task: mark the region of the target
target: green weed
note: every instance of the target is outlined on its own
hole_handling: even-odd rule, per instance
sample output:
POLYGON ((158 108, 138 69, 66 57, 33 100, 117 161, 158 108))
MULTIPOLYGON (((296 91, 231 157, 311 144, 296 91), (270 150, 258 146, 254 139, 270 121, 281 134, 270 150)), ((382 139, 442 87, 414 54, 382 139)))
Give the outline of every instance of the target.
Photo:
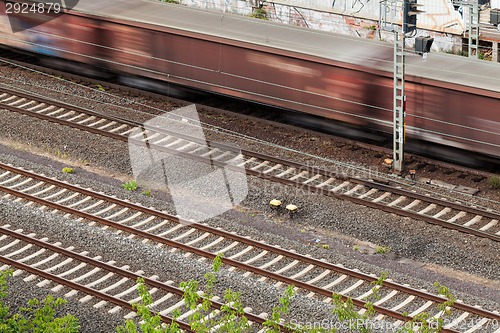
POLYGON ((125 190, 132 191, 136 191, 138 188, 138 183, 134 180, 132 180, 122 184, 121 187, 125 189, 125 190))
POLYGON ((106 91, 104 87, 102 85, 98 84, 96 86, 99 91, 105 92, 106 91))
POLYGON ((63 173, 73 174, 74 173, 74 169, 69 167, 64 167, 62 170, 63 173))
POLYGON ((390 248, 388 247, 381 246, 377 246, 375 250, 376 253, 379 254, 384 254, 390 251, 390 248))
POLYGON ((497 190, 500 189, 500 177, 498 176, 492 176, 494 177, 490 177, 487 181, 488 185, 492 188, 497 190))

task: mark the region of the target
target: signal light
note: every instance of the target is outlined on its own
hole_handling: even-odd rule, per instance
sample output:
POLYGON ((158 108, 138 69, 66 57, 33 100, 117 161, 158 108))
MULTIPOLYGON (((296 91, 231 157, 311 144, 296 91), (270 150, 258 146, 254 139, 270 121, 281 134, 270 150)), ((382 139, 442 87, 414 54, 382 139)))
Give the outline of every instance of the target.
POLYGON ((429 53, 433 42, 434 40, 435 39, 428 36, 426 37, 416 37, 415 40, 415 52, 418 54, 429 53))
POLYGON ((403 26, 403 33, 407 34, 416 30, 417 22, 417 14, 423 11, 418 11, 418 7, 417 0, 404 0, 403 26))

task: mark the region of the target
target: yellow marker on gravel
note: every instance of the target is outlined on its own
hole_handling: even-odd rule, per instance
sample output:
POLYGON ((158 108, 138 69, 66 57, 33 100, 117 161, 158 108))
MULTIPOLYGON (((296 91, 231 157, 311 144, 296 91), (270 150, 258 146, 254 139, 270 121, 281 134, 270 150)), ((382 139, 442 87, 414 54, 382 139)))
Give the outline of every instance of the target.
POLYGON ((282 204, 282 202, 280 200, 274 199, 272 200, 271 200, 269 204, 271 207, 271 208, 275 209, 279 208, 282 204))

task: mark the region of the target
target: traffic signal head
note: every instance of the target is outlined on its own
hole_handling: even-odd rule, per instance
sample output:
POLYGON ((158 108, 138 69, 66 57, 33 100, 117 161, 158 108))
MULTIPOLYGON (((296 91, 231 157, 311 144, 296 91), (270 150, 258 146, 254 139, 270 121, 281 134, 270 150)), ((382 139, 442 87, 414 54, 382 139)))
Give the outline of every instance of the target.
POLYGON ((416 37, 415 40, 415 51, 418 55, 419 54, 429 53, 434 39, 430 37, 416 37))
POLYGON ((404 0, 403 21, 402 28, 403 26, 403 33, 408 33, 412 32, 416 30, 417 20, 417 15, 419 11, 417 9, 417 0, 404 0))

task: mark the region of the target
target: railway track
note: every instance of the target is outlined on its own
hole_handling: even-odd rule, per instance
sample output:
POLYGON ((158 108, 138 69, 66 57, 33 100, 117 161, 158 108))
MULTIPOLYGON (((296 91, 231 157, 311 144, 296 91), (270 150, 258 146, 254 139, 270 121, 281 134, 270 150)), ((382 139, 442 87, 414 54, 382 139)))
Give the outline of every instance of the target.
MULTIPOLYGON (((165 95, 142 89, 135 88, 131 86, 115 83, 109 78, 104 81, 76 74, 72 72, 60 70, 53 67, 40 66, 34 64, 38 62, 38 58, 24 54, 20 54, 10 50, 0 49, 0 66, 9 66, 13 68, 23 68, 32 71, 45 73, 53 77, 64 77, 85 86, 90 86, 94 88, 99 85, 118 91, 123 91, 123 89, 134 94, 147 96, 156 99, 164 100, 165 95)), ((277 115, 270 115, 273 111, 272 107, 262 112, 261 106, 256 110, 246 111, 229 111, 225 106, 228 102, 233 104, 234 100, 228 99, 221 108, 220 96, 218 95, 214 104, 211 98, 209 101, 203 100, 202 107, 205 111, 214 110, 214 111, 232 116, 243 117, 242 119, 261 120, 263 119, 272 121, 277 126, 291 126, 296 129, 296 125, 281 121, 277 115)), ((418 171, 427 166, 443 168, 448 171, 443 173, 448 176, 450 171, 457 172, 457 176, 461 174, 468 174, 473 175, 480 181, 497 175, 491 171, 479 170, 476 168, 467 167, 406 152, 405 155, 418 157, 419 163, 414 167, 418 171)), ((392 149, 351 139, 331 133, 326 134, 315 130, 311 130, 298 126, 303 130, 328 138, 335 137, 336 141, 341 142, 356 149, 366 149, 376 153, 374 158, 380 159, 380 154, 389 156, 393 153, 392 149)), ((178 105, 187 105, 195 103, 200 106, 199 101, 195 99, 190 101, 183 100, 167 95, 169 101, 178 105)), ((464 178, 458 177, 458 181, 464 178)))
MULTIPOLYGON (((153 298, 150 308, 158 314, 165 323, 172 323, 174 311, 178 309, 182 313, 175 321, 184 331, 193 332, 187 322, 187 317, 194 312, 185 305, 183 289, 173 287, 173 281, 162 282, 158 280, 158 276, 145 277, 143 271, 131 272, 128 266, 118 266, 115 261, 103 261, 101 256, 90 256, 87 251, 78 253, 73 251, 73 247, 64 247, 60 242, 51 243, 45 238, 41 239, 35 238, 36 234, 26 234, 19 230, 11 230, 9 225, 0 226, 0 262, 4 264, 1 270, 11 267, 16 269, 14 275, 28 274, 23 281, 30 282, 42 277, 42 280, 35 285, 42 287, 56 284, 50 290, 54 292, 64 292, 64 297, 77 297, 81 303, 93 303, 93 308, 107 308, 108 313, 115 313, 126 309, 125 319, 133 318, 137 314, 133 311, 132 304, 140 302, 141 298, 138 295, 136 282, 139 277, 150 287, 149 291, 153 298)), ((255 328, 254 332, 266 332, 262 326, 268 314, 263 313, 258 316, 251 313, 252 308, 244 308, 245 314, 251 325, 255 328)), ((211 298, 212 304, 212 310, 219 314, 222 307, 227 304, 219 302, 219 297, 215 296, 211 298)), ((203 293, 199 292, 200 296, 204 297, 203 293)))
POLYGON ((0 92, 0 108, 86 131, 122 141, 135 143, 142 146, 147 145, 155 150, 222 167, 231 167, 238 172, 244 170, 249 175, 289 185, 316 193, 334 197, 391 213, 412 218, 451 229, 500 242, 500 214, 491 210, 471 206, 464 202, 452 202, 444 199, 416 193, 411 187, 404 189, 400 186, 391 186, 384 180, 371 179, 367 180, 351 177, 246 150, 240 150, 226 145, 210 142, 202 142, 184 135, 167 131, 161 128, 144 128, 142 124, 115 117, 105 116, 96 112, 21 92, 1 87, 0 92))
MULTIPOLYGON (((286 284, 296 286, 308 297, 318 298, 323 301, 330 301, 332 293, 341 294, 345 301, 350 296, 356 306, 362 307, 366 306, 366 299, 374 292, 373 285, 379 278, 375 276, 307 256, 203 224, 183 225, 181 219, 163 212, 99 193, 8 165, 0 164, 0 192, 5 193, 5 197, 24 202, 28 205, 38 204, 40 209, 51 209, 54 214, 60 213, 76 217, 93 225, 125 235, 129 238, 140 238, 144 241, 152 241, 164 245, 165 251, 182 251, 185 256, 194 256, 200 260, 212 259, 219 253, 224 253, 223 262, 246 276, 253 274, 262 281, 273 280, 276 285, 286 284)), ((416 289, 387 280, 378 291, 380 298, 375 303, 375 310, 379 313, 378 319, 390 318, 401 323, 424 311, 439 315, 436 305, 446 300, 427 291, 416 289), (403 316, 406 311, 410 316, 403 316)), ((453 320, 444 332, 487 332, 482 329, 500 320, 500 314, 458 302, 453 307, 453 320), (452 327, 471 321, 477 323, 475 330, 457 330, 452 327)))

